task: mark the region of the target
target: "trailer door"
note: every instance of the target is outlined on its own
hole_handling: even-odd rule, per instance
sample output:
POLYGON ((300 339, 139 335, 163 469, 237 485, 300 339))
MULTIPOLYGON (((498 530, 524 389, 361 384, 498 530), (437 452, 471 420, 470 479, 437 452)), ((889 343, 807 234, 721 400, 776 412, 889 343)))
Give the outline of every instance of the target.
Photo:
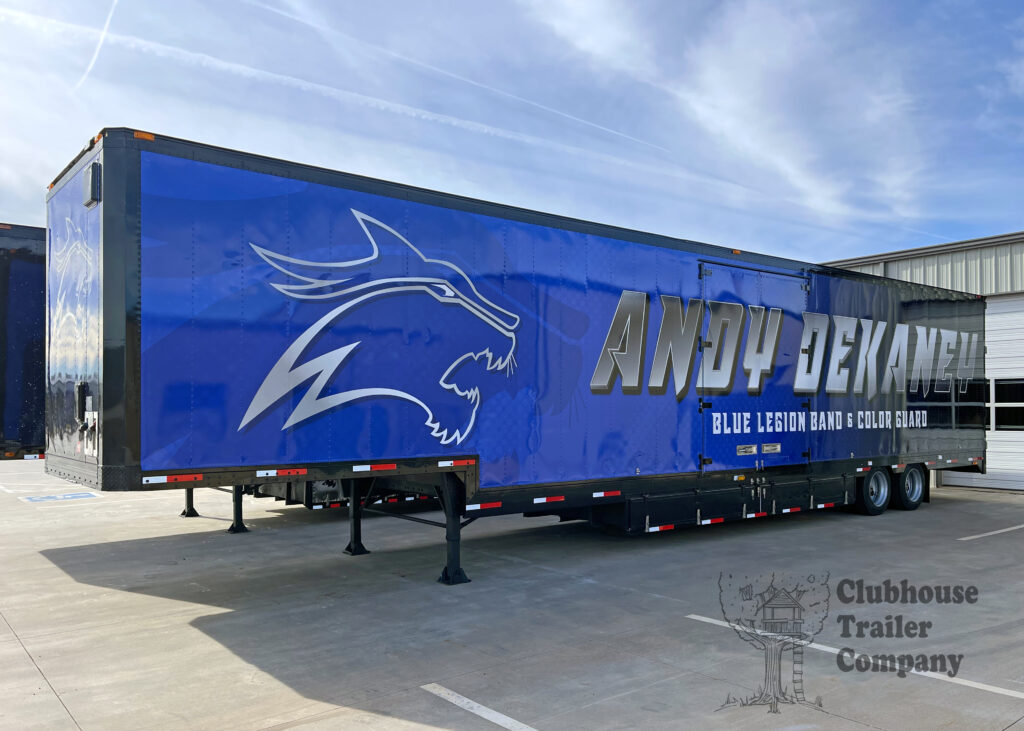
POLYGON ((794 395, 793 385, 809 285, 807 278, 709 262, 702 262, 700 269, 702 296, 707 304, 701 339, 701 365, 698 377, 702 431, 702 470, 706 472, 737 469, 754 471, 760 468, 806 463, 809 444, 806 399, 794 395))

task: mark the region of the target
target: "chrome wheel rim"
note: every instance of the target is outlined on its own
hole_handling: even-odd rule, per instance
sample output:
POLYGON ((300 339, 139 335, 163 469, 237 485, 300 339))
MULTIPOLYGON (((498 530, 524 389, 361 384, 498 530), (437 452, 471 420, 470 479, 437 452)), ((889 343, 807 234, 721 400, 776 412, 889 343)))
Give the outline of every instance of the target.
POLYGON ((919 469, 914 469, 905 474, 905 487, 906 497, 912 502, 919 502, 923 493, 923 477, 919 469))
POLYGON ((875 472, 870 478, 867 487, 867 496, 872 505, 876 507, 883 507, 887 503, 889 495, 889 482, 885 474, 881 472, 875 472))

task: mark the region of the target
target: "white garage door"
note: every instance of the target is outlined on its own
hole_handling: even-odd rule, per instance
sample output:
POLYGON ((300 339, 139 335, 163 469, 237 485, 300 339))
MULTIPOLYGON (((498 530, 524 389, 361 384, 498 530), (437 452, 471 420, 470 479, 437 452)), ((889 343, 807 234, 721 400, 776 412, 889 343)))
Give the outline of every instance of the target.
POLYGON ((1024 490, 1024 294, 1003 296, 989 296, 986 314, 986 372, 990 385, 989 430, 987 434, 987 475, 950 472, 942 472, 942 484, 1024 490))

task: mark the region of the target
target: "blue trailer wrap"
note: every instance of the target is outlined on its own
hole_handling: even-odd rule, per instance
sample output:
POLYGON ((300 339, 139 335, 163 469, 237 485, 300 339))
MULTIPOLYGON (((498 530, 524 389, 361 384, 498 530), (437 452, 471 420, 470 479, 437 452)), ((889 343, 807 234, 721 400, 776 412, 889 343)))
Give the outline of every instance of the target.
POLYGON ((44 229, 10 224, 0 224, 0 372, 3 378, 0 394, 0 458, 34 458, 40 455, 44 446, 43 370, 45 303, 44 282, 45 278, 44 229))
MULTIPOLYGON (((141 362, 142 470, 197 470, 244 465, 295 464, 470 454, 480 457, 481 488, 691 472, 702 468, 743 469, 760 460, 771 467, 822 460, 895 454, 899 438, 912 443, 914 427, 896 429, 876 412, 906 411, 915 394, 854 394, 854 366, 841 393, 795 393, 794 384, 806 311, 854 318, 856 339, 862 318, 893 327, 906 318, 908 301, 894 288, 773 266, 757 269, 706 255, 516 221, 153 153, 142 152, 141 362), (781 328, 770 365, 752 390, 742 357, 729 357, 728 389, 702 387, 714 369, 703 367, 703 353, 694 353, 682 394, 671 378, 666 392, 649 386, 667 301, 703 308, 702 337, 708 340, 712 303, 737 303, 735 354, 747 353, 753 308, 781 312, 781 328), (623 291, 645 296, 641 321, 629 324, 642 338, 639 388, 630 388, 619 373, 611 389, 590 388, 623 291), (843 414, 841 423, 811 428, 811 414, 843 414), (875 411, 874 421, 847 423, 847 415, 875 411)), ((977 323, 957 324, 940 312, 913 321, 933 330, 940 320, 956 333, 953 348, 980 349, 980 340, 961 342, 977 323)))
MULTIPOLYGON (((463 518, 502 513, 552 514, 646 532, 857 503, 868 514, 927 502, 930 469, 984 470, 985 445, 984 299, 970 295, 519 209, 124 129, 107 129, 60 175, 47 196, 50 233, 47 471, 103 489, 233 486, 236 531, 242 531, 242 492, 317 508, 349 507, 351 553, 361 553, 360 514, 364 507, 436 497, 444 511, 449 553, 443 581, 459 583, 458 538, 463 518)), ((194 515, 189 489, 185 515, 194 515)))

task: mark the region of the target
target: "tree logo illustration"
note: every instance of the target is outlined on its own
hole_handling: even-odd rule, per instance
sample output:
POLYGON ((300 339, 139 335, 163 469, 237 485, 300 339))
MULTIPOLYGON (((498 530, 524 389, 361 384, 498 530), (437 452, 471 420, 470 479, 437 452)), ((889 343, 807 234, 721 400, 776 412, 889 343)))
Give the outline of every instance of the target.
POLYGON ((764 677, 759 691, 749 698, 737 699, 730 695, 720 709, 737 706, 769 706, 769 713, 779 713, 779 703, 821 706, 820 696, 813 704, 805 699, 803 679, 803 650, 822 629, 828 615, 830 592, 828 581, 830 574, 802 576, 776 573, 761 575, 735 575, 722 572, 719 578, 719 596, 723 617, 740 638, 762 652, 764 657, 764 677), (788 656, 791 669, 790 684, 783 681, 783 667, 788 656))

